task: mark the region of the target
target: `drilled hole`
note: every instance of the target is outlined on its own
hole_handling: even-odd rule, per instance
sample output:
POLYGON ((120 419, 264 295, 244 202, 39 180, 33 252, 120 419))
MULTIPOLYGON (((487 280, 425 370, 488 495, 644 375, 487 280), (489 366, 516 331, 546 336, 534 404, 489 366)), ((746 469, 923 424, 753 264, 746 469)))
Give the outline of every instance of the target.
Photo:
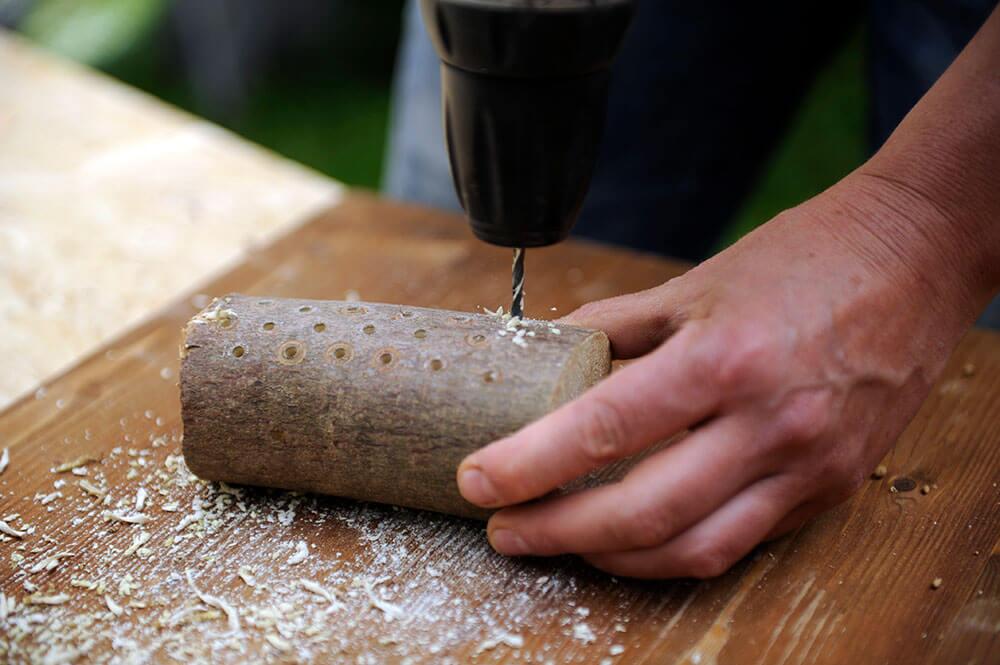
POLYGON ((313 307, 306 305, 300 307, 298 311, 303 313, 307 313, 311 311, 312 311, 313 307))
POLYGON ((498 371, 493 370, 489 370, 484 373, 482 378, 485 383, 495 383, 500 381, 500 375, 498 371))
POLYGON ((405 318, 411 318, 413 315, 412 311, 404 310, 400 312, 401 316, 405 318))
POLYGON ((320 333, 325 331, 326 329, 326 324, 322 322, 318 322, 320 323, 316 323, 313 327, 314 331, 320 333))
POLYGON ((235 346, 232 351, 233 356, 237 358, 242 358, 245 354, 245 348, 242 346, 235 346))
POLYGON ((343 363, 349 361, 353 356, 353 352, 351 346, 345 342, 339 342, 327 348, 326 355, 327 359, 334 362, 343 363))
POLYGON ((233 327, 236 322, 236 317, 233 315, 224 315, 218 319, 218 327, 226 329, 233 327))
POLYGON ((427 331, 423 329, 419 329, 414 332, 414 336, 419 339, 425 339, 427 336, 427 331))
POLYGON ((368 324, 364 326, 363 331, 366 334, 370 335, 374 334, 376 330, 374 325, 372 324, 368 324))
POLYGON ((271 300, 262 300, 257 303, 260 305, 269 305, 273 303, 273 301, 271 300))
POLYGON ((373 357, 372 362, 374 366, 381 370, 389 370, 396 367, 398 359, 398 353, 396 349, 391 347, 387 347, 376 352, 373 357))
POLYGON ((357 305, 349 305, 342 308, 341 311, 347 314, 355 315, 358 314, 363 314, 367 311, 364 307, 357 305))
POLYGON ((441 371, 444 367, 444 363, 441 359, 435 358, 429 361, 428 366, 432 371, 441 371))
POLYGON ((291 365, 301 363, 305 355, 305 345, 301 342, 296 340, 292 340, 282 344, 278 351, 278 360, 283 364, 291 365))
POLYGON ((263 330, 268 331, 270 331, 274 329, 276 325, 274 322, 265 322, 262 326, 263 330))
POLYGON ((481 334, 471 334, 466 337, 467 343, 473 346, 482 346, 487 343, 487 339, 485 335, 481 334))

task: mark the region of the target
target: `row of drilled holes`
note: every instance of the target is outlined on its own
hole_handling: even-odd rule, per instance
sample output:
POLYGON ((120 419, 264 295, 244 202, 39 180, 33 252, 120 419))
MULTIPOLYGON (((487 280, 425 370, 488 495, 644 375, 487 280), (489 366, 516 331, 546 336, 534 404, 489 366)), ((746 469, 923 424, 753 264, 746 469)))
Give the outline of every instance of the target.
MULTIPOLYGON (((349 314, 362 314, 368 312, 365 307, 358 305, 350 305, 342 308, 342 311, 349 314)), ((469 321, 470 317, 462 315, 450 316, 452 321, 459 323, 464 323, 469 321)), ((308 313, 313 311, 313 307, 308 305, 303 305, 298 308, 299 313, 308 313)), ((400 310, 399 315, 405 318, 412 318, 413 313, 407 310, 400 310)), ((259 304, 264 305, 272 304, 272 301, 260 301, 259 304)))
MULTIPOLYGON (((349 305, 342 308, 342 311, 352 314, 363 313, 368 312, 365 307, 358 305, 349 305)), ((449 317, 454 321, 461 323, 468 322, 470 317, 462 315, 457 315, 449 317)), ((313 312, 313 307, 309 305, 303 305, 298 308, 298 312, 305 313, 313 312)), ((406 310, 400 310, 399 315, 405 318, 409 318, 413 316, 413 312, 406 310)), ((262 305, 270 305, 274 302, 270 300, 262 300, 257 304, 262 305)))
MULTIPOLYGON (((318 333, 326 332, 327 327, 324 322, 318 322, 313 325, 313 330, 318 333)), ((428 336, 428 332, 424 329, 416 329, 413 334, 417 339, 424 339, 428 336)), ((369 323, 364 326, 362 330, 365 334, 372 335, 376 333, 376 327, 369 323)), ((276 327, 276 323, 268 321, 262 325, 262 329, 266 331, 273 331, 276 327)), ((476 335, 478 343, 486 339, 481 335, 476 335)))
MULTIPOLYGON (((284 361, 293 362, 299 359, 300 345, 293 342, 287 342, 278 350, 284 361)), ((342 362, 347 362, 354 356, 347 345, 335 345, 328 350, 327 354, 342 362)), ((396 359, 392 352, 382 350, 377 357, 379 362, 384 365, 389 365, 396 359)), ((482 376, 484 383, 493 383, 500 381, 500 373, 494 370, 487 370, 482 376)), ((427 365, 431 371, 441 371, 444 367, 444 362, 438 358, 432 358, 427 365)), ((232 355, 236 358, 243 358, 246 354, 246 348, 240 344, 232 348, 232 355)))
MULTIPOLYGON (((487 340, 486 336, 481 334, 468 335, 466 339, 468 343, 474 346, 479 346, 485 344, 487 340)), ((421 328, 414 331, 413 334, 417 339, 425 339, 429 336, 427 330, 421 328)), ((368 335, 373 335, 376 331, 374 324, 368 323, 361 330, 368 335)), ((326 324, 322 322, 314 324, 313 329, 318 333, 325 332, 327 328, 326 324)), ((265 322, 261 327, 266 331, 273 331, 277 325, 273 322, 265 322)))

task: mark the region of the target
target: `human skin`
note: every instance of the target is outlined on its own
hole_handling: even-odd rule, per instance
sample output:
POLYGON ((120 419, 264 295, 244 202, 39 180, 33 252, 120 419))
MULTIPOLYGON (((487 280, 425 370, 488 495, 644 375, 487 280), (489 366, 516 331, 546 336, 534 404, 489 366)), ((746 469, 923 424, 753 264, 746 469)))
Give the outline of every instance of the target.
POLYGON ((635 360, 578 398, 523 429, 465 458, 458 471, 458 486, 467 501, 499 510, 488 523, 489 541, 498 552, 511 555, 578 554, 595 566, 616 575, 654 578, 718 576, 763 540, 780 536, 853 494, 913 417, 961 336, 1000 287, 1000 8, 874 157, 827 191, 771 220, 726 250, 674 280, 646 291, 588 304, 566 317, 566 321, 607 331, 616 358, 635 360), (576 477, 688 430, 686 437, 646 458, 618 483, 557 497, 546 495, 576 477))

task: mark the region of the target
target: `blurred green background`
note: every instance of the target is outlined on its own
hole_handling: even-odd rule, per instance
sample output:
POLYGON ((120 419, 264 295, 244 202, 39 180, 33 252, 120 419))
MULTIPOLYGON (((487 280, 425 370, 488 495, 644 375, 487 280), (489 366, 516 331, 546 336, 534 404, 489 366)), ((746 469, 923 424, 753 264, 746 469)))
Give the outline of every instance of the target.
MULTIPOLYGON (((0 0, 0 22, 12 25, 43 47, 97 68, 184 109, 206 117, 250 139, 349 184, 377 189, 380 181, 390 103, 390 87, 403 0, 355 0, 278 3, 237 0, 208 3, 192 0, 0 0), (227 29, 210 32, 222 22, 227 29)), ((863 69, 863 30, 859 30, 818 78, 756 188, 731 223, 721 245, 728 244, 778 212, 813 195, 836 181, 865 158, 866 98, 863 69)))

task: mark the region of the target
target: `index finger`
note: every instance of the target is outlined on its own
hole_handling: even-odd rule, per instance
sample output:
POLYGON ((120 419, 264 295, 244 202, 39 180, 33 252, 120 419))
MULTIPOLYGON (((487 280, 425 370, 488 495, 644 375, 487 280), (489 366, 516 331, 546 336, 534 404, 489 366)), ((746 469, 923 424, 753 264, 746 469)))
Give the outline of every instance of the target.
POLYGON ((693 343, 699 326, 688 325, 653 353, 608 377, 581 396, 515 433, 468 456, 458 468, 458 485, 462 494, 469 502, 485 507, 496 507, 518 503, 538 497, 588 472, 638 452, 704 419, 716 409, 720 397, 709 381, 705 381, 698 368, 704 366, 693 343))

